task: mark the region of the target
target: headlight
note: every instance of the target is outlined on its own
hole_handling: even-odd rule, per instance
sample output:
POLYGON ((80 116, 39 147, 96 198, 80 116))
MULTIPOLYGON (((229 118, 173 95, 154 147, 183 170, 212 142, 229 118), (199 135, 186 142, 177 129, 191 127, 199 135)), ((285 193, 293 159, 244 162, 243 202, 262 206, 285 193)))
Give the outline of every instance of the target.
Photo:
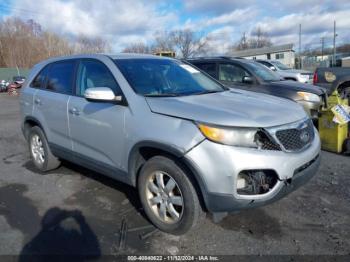
POLYGON ((298 95, 301 101, 302 100, 313 102, 320 102, 321 100, 319 96, 318 95, 306 92, 297 92, 298 95))
POLYGON ((257 148, 258 146, 255 140, 255 136, 257 132, 257 129, 251 128, 226 128, 209 126, 204 124, 198 124, 198 126, 203 135, 211 141, 227 145, 246 147, 257 148))

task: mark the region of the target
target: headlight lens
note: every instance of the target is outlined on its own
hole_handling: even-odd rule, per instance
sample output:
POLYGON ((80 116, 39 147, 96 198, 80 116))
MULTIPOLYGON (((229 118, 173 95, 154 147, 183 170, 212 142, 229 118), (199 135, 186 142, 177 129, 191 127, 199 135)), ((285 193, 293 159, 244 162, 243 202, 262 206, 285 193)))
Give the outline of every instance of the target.
POLYGON ((198 126, 203 135, 211 141, 227 145, 246 147, 257 148, 258 146, 256 142, 255 136, 257 132, 257 129, 251 128, 226 128, 209 126, 204 124, 198 124, 198 126))
POLYGON ((306 92, 297 92, 299 96, 301 99, 302 100, 313 102, 320 102, 321 100, 319 96, 318 95, 306 92))

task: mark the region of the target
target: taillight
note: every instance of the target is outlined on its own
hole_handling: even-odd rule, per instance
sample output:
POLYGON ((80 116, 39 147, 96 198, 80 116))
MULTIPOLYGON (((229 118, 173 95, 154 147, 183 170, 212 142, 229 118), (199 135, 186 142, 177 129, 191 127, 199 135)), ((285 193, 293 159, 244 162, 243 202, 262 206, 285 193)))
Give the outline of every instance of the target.
POLYGON ((318 76, 316 71, 315 70, 313 77, 313 84, 315 85, 318 81, 318 76))

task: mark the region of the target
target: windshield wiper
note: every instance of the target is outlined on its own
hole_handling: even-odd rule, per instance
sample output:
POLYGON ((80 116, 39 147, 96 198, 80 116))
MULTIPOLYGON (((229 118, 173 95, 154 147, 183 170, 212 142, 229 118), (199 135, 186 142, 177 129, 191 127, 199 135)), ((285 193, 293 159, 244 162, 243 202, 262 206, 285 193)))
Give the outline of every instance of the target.
POLYGON ((143 96, 148 97, 176 97, 181 95, 182 94, 168 93, 162 93, 158 94, 146 94, 143 96))
POLYGON ((189 94, 192 95, 197 95, 208 94, 213 93, 224 92, 220 90, 205 90, 207 91, 203 91, 195 93, 189 94))

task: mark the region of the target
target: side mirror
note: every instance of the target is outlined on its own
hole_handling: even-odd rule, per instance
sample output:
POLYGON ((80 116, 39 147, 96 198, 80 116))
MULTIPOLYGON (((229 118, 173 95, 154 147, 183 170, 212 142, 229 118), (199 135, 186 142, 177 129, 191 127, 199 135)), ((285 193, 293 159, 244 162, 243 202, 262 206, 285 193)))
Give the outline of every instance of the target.
POLYGON ((270 66, 270 68, 269 66, 270 70, 274 71, 278 71, 277 70, 275 66, 270 66))
POLYGON ((248 84, 252 84, 253 82, 253 78, 249 76, 244 76, 242 80, 243 83, 248 84))
POLYGON ((98 101, 111 101, 111 102, 115 101, 119 102, 123 101, 122 96, 115 96, 114 92, 109 88, 107 87, 95 87, 93 88, 89 88, 85 90, 84 96, 87 100, 98 101))

